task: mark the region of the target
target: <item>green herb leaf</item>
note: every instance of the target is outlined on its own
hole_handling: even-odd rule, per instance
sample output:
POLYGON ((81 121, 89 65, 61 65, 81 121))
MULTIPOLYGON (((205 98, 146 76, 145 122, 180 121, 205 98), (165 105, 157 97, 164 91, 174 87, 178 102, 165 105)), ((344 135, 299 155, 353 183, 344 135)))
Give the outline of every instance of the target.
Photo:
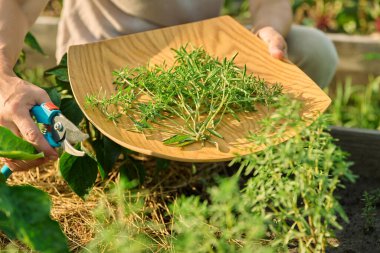
POLYGON ((194 139, 190 139, 192 140, 188 140, 181 142, 180 141, 177 145, 176 143, 175 146, 180 147, 186 146, 192 144, 196 142, 194 139))
POLYGON ((216 131, 212 129, 208 128, 207 130, 212 134, 217 137, 223 139, 224 139, 224 137, 216 131))
POLYGON ((188 135, 173 135, 173 136, 169 138, 164 140, 163 142, 165 145, 169 145, 177 143, 181 143, 187 141, 192 140, 192 137, 188 135))
POLYGON ((79 196, 84 199, 86 194, 87 195, 93 186, 96 180, 98 171, 98 163, 94 159, 87 155, 83 157, 79 157, 73 156, 65 152, 60 158, 59 163, 59 168, 62 175, 65 180, 69 185, 72 190, 79 196))
POLYGON ((57 222, 52 220, 50 217, 50 210, 51 202, 47 193, 30 186, 9 186, 5 184, 0 184, 0 230, 4 231, 7 235, 13 239, 16 238, 24 243, 34 250, 47 253, 64 252, 69 252, 69 251, 66 239, 57 222))
POLYGON ((37 152, 33 145, 26 141, 13 134, 10 130, 4 127, 0 126, 0 157, 19 160, 31 160, 40 158, 44 157, 44 153, 37 153, 37 152))

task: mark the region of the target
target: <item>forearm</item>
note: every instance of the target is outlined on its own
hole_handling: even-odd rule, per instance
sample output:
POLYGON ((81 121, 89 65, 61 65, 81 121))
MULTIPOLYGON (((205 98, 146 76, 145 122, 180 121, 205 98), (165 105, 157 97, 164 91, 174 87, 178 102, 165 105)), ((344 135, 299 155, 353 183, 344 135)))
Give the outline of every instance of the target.
POLYGON ((0 0, 0 74, 11 74, 23 45, 25 35, 30 27, 34 22, 43 8, 46 4, 48 0, 0 0))
POLYGON ((292 22, 292 12, 290 2, 289 0, 250 0, 250 10, 252 18, 252 24, 255 31, 257 31, 262 28, 268 26, 272 27, 285 38, 290 29, 292 22))

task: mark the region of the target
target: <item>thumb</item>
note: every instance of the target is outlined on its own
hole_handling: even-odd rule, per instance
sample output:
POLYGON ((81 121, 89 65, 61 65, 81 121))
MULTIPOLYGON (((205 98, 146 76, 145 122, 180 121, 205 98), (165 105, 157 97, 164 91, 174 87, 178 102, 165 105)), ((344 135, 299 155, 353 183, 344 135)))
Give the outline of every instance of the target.
POLYGON ((286 58, 287 56, 287 45, 285 40, 281 34, 271 27, 264 27, 257 32, 258 37, 262 40, 267 44, 269 53, 275 58, 280 59, 286 58))

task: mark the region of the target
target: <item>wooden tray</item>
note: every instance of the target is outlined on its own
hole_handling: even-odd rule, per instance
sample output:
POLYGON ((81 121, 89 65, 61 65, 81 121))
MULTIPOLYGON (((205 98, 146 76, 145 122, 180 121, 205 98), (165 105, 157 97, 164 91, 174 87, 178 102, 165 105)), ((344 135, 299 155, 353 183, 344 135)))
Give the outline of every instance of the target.
MULTIPOLYGON (((90 94, 98 94, 100 89, 110 94, 114 91, 112 71, 126 66, 135 67, 139 65, 146 65, 149 61, 153 64, 162 64, 164 60, 169 66, 173 61, 173 53, 170 48, 177 48, 190 42, 193 46, 202 46, 210 55, 222 58, 226 57, 231 58, 234 54, 239 53, 234 62, 239 66, 246 64, 248 72, 252 72, 271 83, 280 82, 284 87, 284 92, 304 101, 305 105, 303 113, 313 115, 326 109, 330 103, 329 97, 307 76, 293 64, 275 59, 269 55, 266 45, 257 37, 229 16, 223 16, 217 18, 129 35, 95 43, 73 46, 68 49, 68 68, 70 81, 75 98, 87 118, 105 135, 117 143, 129 149, 148 155, 179 161, 200 162, 223 161, 231 160, 238 153, 242 155, 260 150, 264 147, 255 147, 245 139, 249 131, 254 132, 258 130, 257 122, 266 115, 264 110, 244 115, 240 122, 227 118, 218 130, 226 139, 218 141, 220 149, 210 144, 203 147, 199 144, 193 144, 183 148, 167 146, 162 143, 163 136, 158 133, 148 138, 141 134, 128 131, 122 124, 116 125, 107 119, 99 110, 85 107, 85 97, 90 94)), ((283 141, 295 134, 291 132, 283 141)))

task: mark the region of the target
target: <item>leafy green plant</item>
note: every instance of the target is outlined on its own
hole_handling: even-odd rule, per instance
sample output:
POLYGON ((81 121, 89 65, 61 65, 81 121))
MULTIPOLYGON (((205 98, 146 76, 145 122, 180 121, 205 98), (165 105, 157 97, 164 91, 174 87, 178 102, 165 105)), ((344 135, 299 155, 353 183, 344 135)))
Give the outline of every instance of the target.
POLYGON ((185 197, 183 196, 175 201, 172 208, 173 222, 172 228, 174 237, 173 244, 175 251, 182 252, 273 252, 268 247, 264 247, 262 239, 265 235, 266 228, 260 215, 252 213, 253 204, 248 201, 244 201, 246 196, 240 192, 238 181, 240 176, 232 176, 234 177, 221 179, 218 185, 209 189, 209 201, 201 201, 198 196, 185 197))
POLYGON ((367 34, 380 31, 380 25, 379 27, 380 1, 378 0, 371 1, 359 0, 311 0, 305 1, 293 0, 293 9, 295 20, 295 22, 316 27, 322 30, 330 32, 341 32, 350 34, 354 34, 358 33, 363 34, 367 34))
POLYGON ((270 85, 264 81, 246 72, 246 68, 242 69, 233 64, 236 55, 231 59, 225 58, 221 61, 212 57, 202 48, 195 48, 189 51, 186 44, 175 51, 175 61, 173 66, 162 65, 127 68, 114 72, 114 82, 117 91, 108 98, 92 95, 87 97, 87 103, 92 106, 96 106, 111 120, 117 122, 122 115, 130 119, 133 125, 130 130, 144 133, 148 131, 157 131, 169 133, 169 137, 162 142, 167 145, 183 146, 198 142, 209 142, 218 145, 212 137, 223 138, 221 134, 217 132, 219 124, 227 113, 232 114, 237 120, 239 112, 256 111, 255 104, 270 105, 281 95, 282 86, 278 84, 270 85), (122 111, 114 109, 120 107, 122 111), (145 102, 142 97, 147 97, 145 102))
MULTIPOLYGON (((57 223, 50 218, 50 209, 51 203, 47 194, 30 186, 9 186, 5 184, 6 178, 0 173, 0 230, 6 233, 10 238, 20 240, 32 249, 42 252, 68 252, 67 242, 57 223)), ((33 145, 16 136, 9 129, 0 126, 0 157, 26 160, 35 159, 43 157, 43 153, 37 153, 33 145)))
POLYGON ((57 222, 52 220, 50 217, 50 211, 51 201, 46 193, 30 186, 10 186, 0 182, 0 230, 4 232, 12 239, 17 239, 23 242, 32 249, 40 252, 53 253, 69 252, 66 239, 57 222))
MULTIPOLYGON (((324 31, 331 32, 340 32, 350 34, 368 34, 380 31, 380 0, 374 0, 370 1, 362 0, 292 0, 293 19, 295 23, 315 27, 324 31)), ((249 0, 226 0, 223 10, 223 14, 231 15, 244 22, 248 22, 251 15, 249 9, 249 0)))
POLYGON ((348 78, 345 84, 338 84, 335 91, 332 91, 335 95, 329 110, 331 114, 332 124, 340 126, 355 127, 361 128, 376 129, 380 130, 380 76, 373 79, 366 85, 353 85, 348 78))
POLYGON ((334 144, 334 140, 327 131, 327 121, 326 116, 322 116, 308 127, 298 114, 300 106, 294 100, 290 106, 280 108, 268 120, 264 121, 262 131, 251 136, 252 140, 257 145, 264 145, 268 147, 262 152, 251 154, 245 157, 237 158, 232 162, 240 164, 240 172, 249 177, 244 190, 245 201, 249 201, 252 206, 252 212, 261 215, 267 223, 271 233, 270 244, 281 248, 285 250, 289 247, 297 247, 299 252, 325 252, 327 245, 327 238, 334 236, 334 230, 343 228, 338 224, 338 216, 348 221, 343 209, 333 195, 334 191, 341 186, 342 178, 353 182, 355 178, 348 168, 349 164, 345 159, 347 155, 334 144), (304 130, 286 142, 278 145, 273 145, 276 138, 281 138, 288 127, 304 130))
POLYGON ((374 231, 373 223, 374 225, 377 212, 377 205, 380 201, 380 189, 377 189, 370 192, 365 191, 363 195, 362 202, 363 200, 364 205, 361 216, 363 217, 364 221, 364 226, 363 228, 365 233, 369 233, 374 231))
POLYGON ((265 226, 260 218, 251 214, 250 205, 247 206, 245 202, 241 202, 241 195, 238 183, 238 177, 221 179, 219 184, 210 189, 210 201, 203 201, 197 196, 187 197, 183 196, 174 201, 171 208, 165 208, 165 217, 171 219, 165 224, 152 218, 154 209, 148 206, 145 197, 150 193, 133 190, 129 190, 134 183, 130 181, 122 181, 114 185, 111 191, 105 195, 95 213, 97 220, 94 226, 97 232, 95 238, 85 249, 95 252, 215 252, 271 252, 271 250, 262 245, 261 239, 265 234, 265 226))

